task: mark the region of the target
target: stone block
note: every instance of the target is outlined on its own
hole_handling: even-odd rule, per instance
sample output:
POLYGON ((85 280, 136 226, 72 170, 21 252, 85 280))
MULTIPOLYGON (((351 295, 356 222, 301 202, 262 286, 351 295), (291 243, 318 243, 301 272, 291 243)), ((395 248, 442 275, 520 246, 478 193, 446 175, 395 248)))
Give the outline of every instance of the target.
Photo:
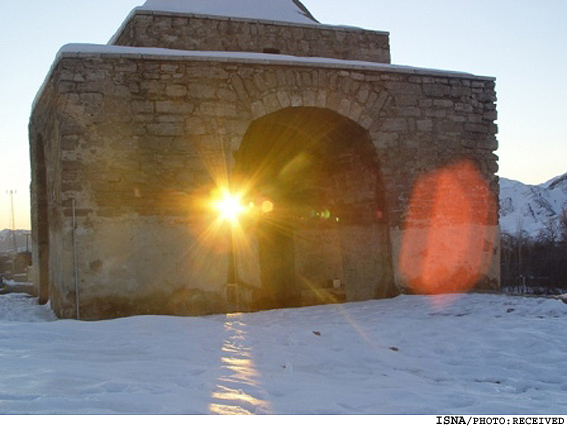
POLYGON ((408 124, 406 118, 389 118, 384 120, 381 126, 381 129, 386 132, 405 132, 408 128, 408 124))
POLYGON ((177 98, 184 97, 187 95, 188 91, 186 86, 182 85, 167 85, 165 89, 165 94, 170 97, 177 98))
POLYGON ((150 135, 162 137, 177 136, 181 136, 183 133, 183 128, 180 124, 174 123, 159 123, 155 124, 149 124, 145 127, 150 135))
POLYGON ((447 119, 448 120, 445 120, 439 121, 437 126, 439 131, 442 133, 461 133, 463 130, 463 124, 460 122, 451 121, 447 119))
POLYGON ((433 130, 433 121, 429 119, 425 120, 417 120, 416 123, 417 130, 421 132, 432 132, 433 130))
POLYGON ((155 109, 156 113, 161 114, 189 114, 193 112, 194 108, 193 104, 180 101, 155 101, 155 109))
POLYGON ((451 87, 447 85, 441 84, 423 84, 423 95, 430 97, 445 97, 450 95, 451 91, 451 87))
POLYGON ((134 100, 136 101, 132 101, 131 105, 132 107, 132 111, 137 114, 153 114, 155 107, 154 102, 152 102, 144 100, 140 101, 141 100, 134 100))

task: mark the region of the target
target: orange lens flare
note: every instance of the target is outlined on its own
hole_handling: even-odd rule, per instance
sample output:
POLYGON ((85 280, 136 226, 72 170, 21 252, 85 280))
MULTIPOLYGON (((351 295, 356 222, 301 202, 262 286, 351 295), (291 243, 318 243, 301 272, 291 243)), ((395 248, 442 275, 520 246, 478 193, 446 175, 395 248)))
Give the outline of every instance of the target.
POLYGON ((421 294, 459 293, 469 291, 487 272, 492 261, 497 230, 496 201, 485 180, 472 162, 464 161, 449 166, 426 176, 417 181, 411 199, 408 214, 406 219, 400 258, 400 269, 407 283, 414 293, 421 294))
POLYGON ((262 213, 266 214, 272 212, 274 209, 274 205, 271 201, 267 200, 266 200, 262 203, 261 208, 262 213))
POLYGON ((239 216, 248 210, 249 208, 242 204, 241 199, 239 195, 232 195, 227 191, 223 191, 220 198, 213 201, 212 205, 214 209, 218 211, 220 220, 227 220, 231 222, 237 222, 239 216))

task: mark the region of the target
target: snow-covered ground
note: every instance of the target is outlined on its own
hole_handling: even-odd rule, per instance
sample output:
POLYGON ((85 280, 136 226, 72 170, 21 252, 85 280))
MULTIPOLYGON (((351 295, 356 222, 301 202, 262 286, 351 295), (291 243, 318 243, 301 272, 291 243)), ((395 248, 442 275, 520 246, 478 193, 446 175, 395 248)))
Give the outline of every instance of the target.
POLYGON ((476 294, 435 297, 403 296, 388 300, 240 314, 199 317, 141 316, 108 321, 88 322, 56 319, 47 306, 39 306, 36 299, 20 294, 0 295, 0 414, 193 414, 224 413, 321 414, 564 414, 567 410, 567 305, 560 300, 476 294))

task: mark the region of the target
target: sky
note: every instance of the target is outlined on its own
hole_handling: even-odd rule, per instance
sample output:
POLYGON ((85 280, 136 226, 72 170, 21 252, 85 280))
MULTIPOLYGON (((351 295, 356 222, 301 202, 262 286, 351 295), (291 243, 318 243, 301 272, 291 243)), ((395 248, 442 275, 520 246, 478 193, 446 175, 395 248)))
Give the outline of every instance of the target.
MULTIPOLYGON (((567 96, 567 81, 564 76, 567 66, 567 1, 561 0, 303 0, 304 4, 320 22, 327 24, 348 25, 390 32, 392 64, 460 71, 497 78, 498 107, 500 176, 532 184, 540 184, 567 171, 567 122, 562 117, 567 96)), ((12 227, 11 197, 14 202, 14 224, 16 228, 29 228, 29 195, 30 173, 27 129, 32 103, 60 47, 68 43, 107 43, 133 8, 143 4, 145 0, 102 0, 92 1, 60 0, 0 0, 0 44, 1 54, 0 81, 0 228, 12 227)))

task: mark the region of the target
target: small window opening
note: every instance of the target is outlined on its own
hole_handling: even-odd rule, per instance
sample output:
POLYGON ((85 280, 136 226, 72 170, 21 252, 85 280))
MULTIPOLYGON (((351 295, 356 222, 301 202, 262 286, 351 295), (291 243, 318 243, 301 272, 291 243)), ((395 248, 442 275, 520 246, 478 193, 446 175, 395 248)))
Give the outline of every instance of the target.
POLYGON ((263 53, 272 54, 279 54, 282 52, 279 49, 275 48, 264 48, 263 53))

